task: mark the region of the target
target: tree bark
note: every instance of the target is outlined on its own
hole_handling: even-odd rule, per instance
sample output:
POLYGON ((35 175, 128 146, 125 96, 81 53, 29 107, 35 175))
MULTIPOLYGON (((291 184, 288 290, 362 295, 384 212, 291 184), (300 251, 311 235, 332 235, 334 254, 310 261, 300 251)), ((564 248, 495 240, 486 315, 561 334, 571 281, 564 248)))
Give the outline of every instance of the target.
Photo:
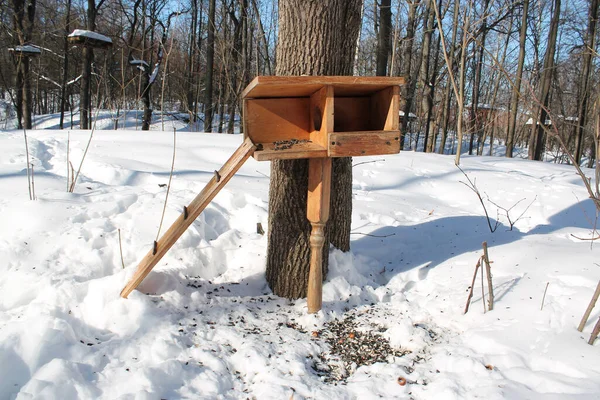
POLYGON ((204 128, 205 132, 212 132, 213 108, 213 79, 214 59, 215 37, 215 0, 209 0, 208 23, 207 32, 208 30, 207 45, 206 83, 204 105, 204 128))
POLYGON ((482 24, 479 30, 481 37, 479 44, 479 52, 477 58, 475 72, 475 79, 473 87, 473 94, 471 108, 471 118, 474 128, 471 134, 469 153, 471 156, 473 147, 473 135, 477 134, 478 142, 478 156, 479 154, 479 143, 481 139, 483 127, 481 116, 479 114, 479 101, 481 93, 481 80, 484 58, 484 51, 486 44, 488 29, 487 25, 488 15, 488 9, 490 0, 485 0, 483 14, 482 24))
MULTIPOLYGON (((543 157, 543 147, 545 133, 543 126, 548 118, 548 114, 546 110, 549 104, 549 97, 553 75, 555 50, 560 16, 561 0, 554 0, 554 9, 550 26, 547 43, 547 49, 544 58, 544 64, 541 78, 538 87, 537 100, 541 105, 537 107, 533 117, 531 134, 529 144, 529 159, 541 161, 543 157)), ((557 121, 552 121, 552 123, 557 123, 557 121)))
POLYGON ((582 156, 585 122, 586 124, 588 98, 590 95, 590 78, 592 62, 592 57, 595 49, 596 29, 598 18, 598 12, 599 0, 591 0, 588 16, 588 25, 584 44, 583 63, 581 75, 578 108, 577 132, 576 137, 574 159, 579 164, 582 156))
POLYGON ((513 156, 514 141, 516 130, 516 122, 518 111, 519 97, 524 65, 526 40, 527 34, 527 22, 529 6, 529 0, 523 0, 523 5, 520 34, 519 43, 519 48, 518 65, 514 85, 512 89, 509 116, 509 121, 506 146, 506 157, 512 158, 513 156))
POLYGON ((421 126, 425 127, 424 152, 427 150, 428 128, 428 119, 430 116, 430 111, 433 105, 433 94, 429 79, 430 62, 431 54, 431 39, 434 27, 433 28, 435 15, 432 2, 437 0, 429 0, 424 17, 426 24, 424 28, 422 47, 422 55, 419 78, 419 84, 423 91, 421 102, 421 119, 426 121, 422 121, 421 126))
MULTIPOLYGON (((18 128, 32 129, 32 108, 31 79, 29 71, 30 67, 30 58, 24 54, 21 55, 15 52, 15 65, 16 71, 15 80, 15 84, 17 91, 15 98, 16 102, 15 106, 17 114, 18 128)), ((26 2, 23 0, 12 0, 13 12, 13 27, 16 33, 16 45, 22 46, 28 44, 32 37, 35 18, 36 0, 30 0, 26 2)))
POLYGON ((380 26, 378 34, 377 49, 376 72, 376 76, 387 76, 387 71, 388 61, 391 43, 391 19, 392 15, 391 10, 391 0, 382 0, 379 6, 380 18, 380 26))
MULTIPOLYGON (((326 1, 279 0, 279 41, 277 49, 276 75, 351 75, 356 41, 360 25, 361 0, 336 0, 326 1)), ((311 226, 306 217, 306 202, 308 186, 308 160, 279 160, 272 162, 269 202, 269 221, 266 278, 275 295, 291 298, 306 297, 310 255, 309 239, 311 226)), ((331 198, 331 214, 326 228, 327 242, 344 251, 349 251, 352 201, 351 197, 352 171, 350 158, 334 159, 331 198)), ((323 248, 323 277, 326 277, 328 262, 328 245, 323 248)))
POLYGON ((69 64, 68 39, 68 35, 70 31, 71 4, 71 0, 67 0, 67 4, 65 20, 65 26, 63 48, 63 72, 61 85, 61 89, 60 118, 59 125, 60 129, 64 129, 64 114, 66 106, 67 90, 68 70, 69 64))
MULTIPOLYGON (((91 127, 90 121, 91 109, 91 90, 92 66, 94 55, 93 48, 88 46, 83 46, 83 56, 82 74, 80 90, 80 129, 90 129, 91 127)), ((97 10, 104 1, 105 0, 101 0, 97 7, 95 0, 87 0, 87 29, 90 31, 95 31, 96 23, 97 10)))
MULTIPOLYGON (((444 154, 448 132, 452 100, 452 95, 453 91, 451 82, 447 82, 446 85, 444 97, 445 101, 444 108, 442 135, 441 142, 439 150, 439 154, 444 154)), ((458 0, 454 1, 453 17, 452 34, 449 59, 447 67, 448 71, 448 79, 450 75, 455 73, 454 71, 457 34, 458 30, 459 7, 460 3, 458 0)), ((443 33, 440 26, 440 35, 444 34, 443 33)))
MULTIPOLYGON (((404 149, 407 131, 409 126, 409 120, 414 94, 416 87, 416 83, 411 74, 415 31, 416 17, 417 8, 419 4, 417 0, 409 1, 409 10, 407 22, 406 35, 404 39, 403 63, 401 70, 401 75, 405 77, 406 83, 402 88, 401 105, 400 107, 404 113, 402 120, 401 133, 401 149, 404 149)), ((420 65, 420 60, 417 64, 420 65)))

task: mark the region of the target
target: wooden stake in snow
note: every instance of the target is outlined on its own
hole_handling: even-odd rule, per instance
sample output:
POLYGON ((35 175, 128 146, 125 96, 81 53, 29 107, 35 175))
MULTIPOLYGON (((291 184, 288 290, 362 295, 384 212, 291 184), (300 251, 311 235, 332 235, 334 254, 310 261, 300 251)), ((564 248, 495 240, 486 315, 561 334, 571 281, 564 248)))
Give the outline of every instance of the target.
POLYGON ((484 253, 483 259, 485 263, 486 275, 487 273, 488 293, 489 298, 488 301, 488 309, 489 311, 493 310, 494 300, 493 287, 491 271, 490 263, 488 253, 487 242, 484 241, 482 244, 484 253))
POLYGON ((594 342, 600 333, 600 318, 599 318, 593 330, 589 340, 588 343, 588 344, 593 345, 594 342))
POLYGON ((470 302, 473 296, 474 286, 477 275, 477 273, 481 264, 481 262, 482 258, 480 257, 476 264, 475 270, 472 281, 468 297, 465 308, 464 313, 465 314, 469 311, 470 302))
MULTIPOLYGON (((582 332, 593 309, 594 308, 597 301, 600 296, 600 281, 599 281, 593 296, 589 304, 579 325, 578 328, 579 331, 582 332)), ((597 329, 598 325, 597 323, 596 327, 597 329)))
POLYGON ((484 312, 493 310, 494 300, 492 276, 488 252, 487 242, 483 242, 482 245, 484 254, 478 259, 472 281, 467 301, 464 312, 465 315, 468 312, 471 300, 473 296, 474 285, 479 268, 481 267, 481 284, 483 308, 484 312), (487 272, 488 294, 488 308, 485 303, 484 275, 487 272))

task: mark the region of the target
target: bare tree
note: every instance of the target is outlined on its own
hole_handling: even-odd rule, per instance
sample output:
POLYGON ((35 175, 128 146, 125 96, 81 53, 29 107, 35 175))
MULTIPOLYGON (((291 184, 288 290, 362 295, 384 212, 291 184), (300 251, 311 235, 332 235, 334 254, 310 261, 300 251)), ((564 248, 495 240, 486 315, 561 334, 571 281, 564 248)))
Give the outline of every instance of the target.
MULTIPOLYGON (((16 83, 17 92, 15 97, 16 101, 17 115, 19 128, 31 129, 32 125, 32 101, 30 67, 30 58, 22 52, 15 51, 16 83)), ((13 25, 16 36, 16 46, 22 46, 28 45, 32 37, 35 19, 36 0, 12 0, 13 12, 13 25)))
POLYGON ((525 55, 525 49, 527 34, 527 22, 529 7, 529 0, 523 0, 520 32, 519 41, 519 50, 517 71, 515 78, 515 82, 512 88, 509 115, 509 120, 506 145, 506 157, 513 157, 514 140, 515 136, 516 124, 523 71, 525 55))
POLYGON ((575 148, 574 157, 577 163, 581 162, 585 124, 588 111, 588 99, 590 96, 590 77, 592 70, 592 57, 594 52, 596 40, 596 29, 598 22, 598 18, 599 0, 591 0, 588 15, 588 24, 586 34, 584 41, 583 56, 583 62, 580 80, 580 88, 577 115, 577 124, 575 148))
POLYGON ((213 108, 213 77, 214 61, 215 39, 215 0, 209 0, 208 21, 208 25, 207 29, 208 33, 207 40, 205 86, 204 109, 204 128, 205 132, 212 132, 213 108))
POLYGON ((550 100, 549 96, 554 72, 556 46, 561 8, 561 0, 553 0, 553 12, 549 30, 547 44, 542 73, 538 87, 537 99, 541 102, 541 105, 536 107, 533 115, 531 133, 529 143, 529 158, 533 160, 542 160, 544 149, 544 139, 545 135, 544 126, 549 116, 547 110, 550 100))
MULTIPOLYGON (((91 129, 91 112, 92 90, 91 86, 92 82, 92 65, 94 57, 94 52, 92 47, 88 46, 83 46, 83 58, 81 83, 80 92, 80 129, 91 129)), ((87 0, 87 9, 86 14, 87 26, 87 30, 92 31, 96 31, 96 21, 99 9, 101 8, 105 1, 106 0, 100 0, 97 4, 95 0, 87 0)))
POLYGON ((391 45, 391 19, 392 15, 391 8, 391 0, 382 0, 379 5, 380 19, 380 25, 378 34, 377 49, 377 61, 376 63, 377 67, 376 76, 386 76, 387 74, 388 61, 391 45))

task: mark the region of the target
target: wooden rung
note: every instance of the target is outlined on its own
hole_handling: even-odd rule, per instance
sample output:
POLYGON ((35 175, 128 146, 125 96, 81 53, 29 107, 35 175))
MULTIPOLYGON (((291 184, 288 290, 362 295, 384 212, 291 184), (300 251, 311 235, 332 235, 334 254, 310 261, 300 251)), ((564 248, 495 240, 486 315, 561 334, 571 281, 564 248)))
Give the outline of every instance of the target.
POLYGON ((254 158, 258 161, 268 161, 278 159, 293 159, 318 158, 327 157, 327 149, 317 144, 310 142, 296 142, 292 140, 286 140, 277 144, 273 143, 263 143, 261 151, 257 150, 254 154, 254 158))
POLYGON ((153 268, 201 213, 218 193, 227 183, 245 162, 253 153, 256 147, 249 138, 246 138, 242 144, 217 173, 211 179, 203 189, 190 204, 187 208, 187 212, 179 216, 176 220, 139 264, 135 273, 121 292, 121 297, 126 298, 143 281, 153 268))

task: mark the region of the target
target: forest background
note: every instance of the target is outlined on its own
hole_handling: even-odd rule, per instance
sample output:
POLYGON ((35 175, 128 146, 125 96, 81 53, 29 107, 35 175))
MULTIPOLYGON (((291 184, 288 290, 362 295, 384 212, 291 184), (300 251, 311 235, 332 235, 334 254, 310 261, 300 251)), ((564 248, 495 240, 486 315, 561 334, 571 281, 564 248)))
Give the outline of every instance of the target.
MULTIPOLYGON (((483 154, 485 143, 506 145, 506 156, 513 157, 513 148, 528 148, 530 159, 573 162, 565 155, 572 152, 575 161, 592 167, 597 157, 595 138, 598 110, 598 64, 597 41, 598 0, 470 0, 466 1, 434 0, 411 1, 367 0, 363 3, 361 31, 356 46, 354 75, 405 75, 401 110, 405 147, 431 152, 456 153, 456 135, 463 134, 469 154, 483 154)), ((255 75, 274 75, 277 43, 278 3, 273 0, 187 0, 178 2, 162 0, 63 0, 0 0, 0 98, 5 122, 7 128, 34 128, 32 115, 61 113, 60 128, 91 128, 94 109, 109 109, 115 113, 115 129, 119 128, 118 116, 125 110, 142 109, 140 129, 149 129, 153 114, 170 113, 194 124, 197 131, 233 133, 239 131, 240 93, 255 75), (76 29, 95 31, 109 38, 113 46, 101 48, 76 46, 68 37, 76 29), (38 51, 27 53, 30 44, 38 51), (74 123, 74 112, 80 115, 74 123)))

